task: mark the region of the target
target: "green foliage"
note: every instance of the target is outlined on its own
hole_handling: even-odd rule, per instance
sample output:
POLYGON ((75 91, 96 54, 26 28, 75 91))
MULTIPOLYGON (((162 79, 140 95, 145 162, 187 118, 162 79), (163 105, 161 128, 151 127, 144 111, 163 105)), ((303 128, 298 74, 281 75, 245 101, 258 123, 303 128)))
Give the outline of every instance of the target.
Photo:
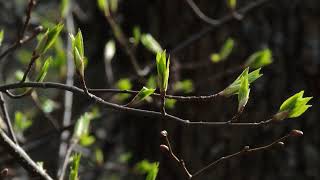
POLYGON ((116 12, 118 8, 118 0, 97 0, 97 2, 99 9, 107 15, 109 16, 110 14, 110 12, 116 12))
POLYGON ((159 167, 159 163, 158 162, 154 162, 152 163, 146 160, 142 160, 142 161, 136 164, 135 168, 138 172, 142 174, 146 174, 146 180, 155 180, 157 176, 159 168, 157 167, 159 167))
POLYGON ((71 34, 70 33, 70 37, 72 41, 72 48, 74 63, 77 71, 80 75, 80 76, 84 77, 84 62, 86 58, 85 59, 84 52, 84 47, 82 34, 80 29, 79 28, 78 32, 75 37, 71 34))
POLYGON ((146 86, 149 88, 157 88, 157 83, 156 76, 152 75, 148 78, 148 79, 146 83, 146 86))
POLYGON ((0 46, 1 46, 3 41, 4 35, 4 30, 1 30, 0 33, 0 46))
POLYGON ((176 99, 165 99, 165 108, 169 109, 173 109, 174 108, 177 101, 176 99))
POLYGON ((64 18, 67 14, 69 10, 70 6, 70 0, 61 0, 60 9, 61 13, 61 17, 64 18))
POLYGON ((85 147, 87 147, 93 144, 96 140, 94 136, 86 135, 82 135, 84 136, 81 136, 79 143, 81 145, 85 147))
POLYGON ((50 99, 46 99, 42 105, 42 108, 44 112, 49 113, 53 112, 57 107, 58 109, 58 104, 54 101, 50 99))
POLYGON ((70 169, 69 180, 79 180, 79 178, 78 173, 80 164, 81 154, 77 153, 73 155, 71 159, 72 159, 72 163, 70 169))
POLYGON ((111 61, 113 58, 116 52, 116 48, 114 40, 109 40, 106 44, 104 50, 104 56, 106 60, 106 61, 111 62, 111 61))
POLYGON ((16 111, 15 114, 14 125, 14 129, 17 131, 22 133, 32 125, 32 121, 27 118, 26 115, 19 111, 16 111))
POLYGON ((37 55, 42 55, 47 52, 47 50, 51 48, 51 47, 54 43, 62 30, 64 25, 60 23, 59 23, 51 29, 48 29, 45 34, 41 37, 35 50, 35 51, 37 55))
POLYGON ((37 82, 42 82, 44 79, 48 71, 50 64, 52 60, 52 58, 50 57, 46 59, 36 79, 37 82))
POLYGON ((234 47, 234 43, 235 44, 233 39, 232 38, 228 38, 224 43, 219 52, 220 53, 214 53, 210 55, 210 58, 213 63, 218 63, 218 62, 226 60, 230 55, 231 54, 234 47))
POLYGON ((238 96, 238 104, 239 102, 238 108, 238 112, 241 112, 247 103, 249 98, 250 89, 249 88, 248 71, 245 71, 245 73, 240 79, 240 86, 238 96))
POLYGON ((144 87, 139 91, 139 92, 131 101, 128 105, 135 105, 141 102, 154 93, 155 89, 151 89, 144 87))
POLYGON ((101 165, 101 163, 102 165, 104 161, 104 157, 103 152, 100 148, 96 148, 94 152, 95 154, 95 159, 96 163, 101 165))
POLYGON ((169 77, 169 72, 170 58, 169 56, 167 60, 166 53, 166 52, 165 50, 162 52, 158 52, 156 56, 157 71, 158 75, 158 85, 160 89, 161 92, 165 92, 167 89, 169 77))
POLYGON ((192 80, 186 79, 188 80, 179 81, 175 83, 173 88, 175 92, 176 91, 182 91, 187 94, 192 92, 194 90, 193 85, 193 84, 192 80))
POLYGON ((141 31, 139 27, 138 26, 134 26, 132 34, 133 34, 132 40, 134 44, 134 45, 138 45, 140 41, 141 37, 141 31))
POLYGON ((20 70, 17 70, 15 73, 15 78, 17 81, 21 81, 24 75, 24 72, 20 70))
POLYGON ((124 163, 128 163, 133 156, 134 155, 130 152, 127 152, 120 154, 118 161, 121 163, 126 164, 124 163))
POLYGON ((151 34, 142 34, 141 37, 141 42, 147 49, 155 54, 161 53, 163 50, 160 45, 153 37, 151 34))
MULTIPOLYGON (((245 74, 249 72, 249 68, 246 68, 237 78, 236 80, 225 89, 218 94, 228 97, 230 97, 231 96, 239 93, 240 83, 241 85, 241 79, 245 74)), ((258 69, 248 74, 248 79, 249 85, 256 80, 262 76, 264 74, 260 74, 260 72, 261 68, 258 69)))
MULTIPOLYGON (((116 87, 121 90, 131 90, 132 88, 132 84, 130 80, 126 78, 124 78, 120 79, 116 84, 116 87)), ((118 101, 123 101, 130 97, 132 95, 128 94, 117 94, 116 97, 116 99, 120 100, 118 101)))
POLYGON ((79 118, 76 123, 73 135, 73 138, 79 140, 84 136, 88 135, 90 122, 94 117, 92 113, 89 113, 87 112, 79 118))
POLYGON ((263 50, 256 52, 250 56, 249 57, 246 61, 245 64, 245 66, 255 69, 263 67, 268 65, 272 63, 272 53, 270 49, 263 49, 263 50))
POLYGON ((293 118, 301 116, 308 108, 312 107, 312 105, 308 105, 307 103, 313 98, 311 97, 307 97, 303 98, 304 91, 301 91, 290 97, 282 103, 278 112, 274 117, 274 119, 278 120, 282 120, 288 118, 293 118))
POLYGON ((226 0, 227 2, 228 7, 233 10, 236 8, 237 4, 237 0, 226 0))

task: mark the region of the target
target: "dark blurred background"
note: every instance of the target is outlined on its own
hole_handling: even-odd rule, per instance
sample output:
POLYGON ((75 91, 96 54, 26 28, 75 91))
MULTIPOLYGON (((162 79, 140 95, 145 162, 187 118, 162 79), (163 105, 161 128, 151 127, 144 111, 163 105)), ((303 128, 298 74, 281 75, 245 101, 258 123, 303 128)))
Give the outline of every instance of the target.
MULTIPOLYGON (((254 147, 270 143, 294 129, 301 129, 304 133, 304 137, 288 139, 284 147, 256 153, 227 161, 203 174, 200 179, 265 180, 280 180, 320 179, 319 156, 319 125, 320 51, 320 0, 270 0, 252 10, 241 20, 232 20, 215 27, 202 21, 192 10, 186 1, 154 0, 119 0, 117 12, 113 14, 114 20, 118 23, 126 36, 131 37, 134 26, 139 26, 142 32, 151 34, 171 56, 171 70, 168 94, 191 95, 205 95, 219 92, 232 82, 242 70, 225 73, 238 67, 253 53, 264 48, 271 48, 274 62, 262 69, 263 77, 253 84, 248 105, 240 118, 240 122, 257 122, 268 119, 277 112, 282 102, 294 93, 305 90, 305 96, 313 96, 312 107, 302 117, 286 120, 281 123, 260 127, 224 127, 186 126, 173 122, 122 113, 99 107, 100 117, 92 122, 91 132, 96 139, 93 145, 86 147, 79 147, 76 149, 85 155, 81 161, 80 179, 144 179, 134 169, 134 165, 145 158, 151 162, 160 161, 160 170, 158 178, 167 180, 182 179, 182 175, 172 161, 159 152, 160 130, 167 130, 174 150, 179 157, 184 159, 189 170, 193 172, 222 156, 239 151, 246 145, 254 147), (225 40, 231 36, 235 41, 235 49, 226 61, 219 63, 211 63, 210 54, 218 51, 225 40), (192 92, 177 91, 174 87, 176 83, 187 79, 192 81, 192 92), (97 165, 92 159, 98 147, 103 152, 104 162, 97 165), (211 28, 198 39, 182 47, 185 41, 198 35, 210 26, 211 28)), ((154 68, 147 77, 137 78, 128 56, 122 46, 116 43, 116 54, 111 63, 114 81, 110 83, 106 75, 104 56, 105 43, 114 37, 111 27, 98 7, 96 1, 76 0, 71 5, 74 28, 82 30, 84 38, 86 55, 89 59, 86 71, 87 86, 94 88, 115 88, 120 79, 129 79, 133 89, 138 90, 157 72, 154 68)), ((44 166, 51 175, 56 173, 59 156, 60 132, 55 132, 39 109, 34 106, 30 97, 19 100, 8 100, 11 118, 15 116, 16 111, 21 111, 33 120, 33 125, 23 132, 24 145, 35 160, 44 162, 44 166)), ((172 108, 167 108, 168 113, 193 121, 227 121, 237 112, 237 97, 219 98, 211 102, 176 102, 172 108)), ((5 30, 4 48, 15 41, 22 23, 27 2, 22 0, 5 1, 0 0, 0 28, 5 30)), ((1 64, 1 84, 14 82, 13 72, 26 66, 23 57, 28 56, 27 52, 31 52, 37 42, 31 42, 10 55, 1 64)), ((32 15, 31 27, 41 24, 49 25, 61 21, 59 6, 62 2, 54 1, 39 1, 32 15)), ((230 14, 224 0, 195 0, 196 4, 207 16, 218 19, 230 14)), ((48 81, 66 82, 67 30, 61 36, 62 57, 48 77, 48 81)), ((50 114, 61 123, 64 109, 64 92, 52 90, 39 90, 39 96, 48 97, 58 105, 50 114)), ((95 104, 75 95, 72 110, 72 122, 95 104)), ((151 65, 156 57, 140 44, 135 49, 135 56, 142 67, 151 65)), ((16 177, 26 177, 17 164, 1 150, 0 166, 15 169, 16 177)), ((139 108, 157 110, 159 105, 155 101, 139 105, 139 108)), ((253 0, 238 0, 238 8, 244 7, 254 2, 253 0)), ((122 103, 115 96, 101 94, 106 100, 122 103)), ((80 86, 79 79, 75 77, 75 85, 80 86)), ((52 55, 57 56, 57 50, 52 55)))

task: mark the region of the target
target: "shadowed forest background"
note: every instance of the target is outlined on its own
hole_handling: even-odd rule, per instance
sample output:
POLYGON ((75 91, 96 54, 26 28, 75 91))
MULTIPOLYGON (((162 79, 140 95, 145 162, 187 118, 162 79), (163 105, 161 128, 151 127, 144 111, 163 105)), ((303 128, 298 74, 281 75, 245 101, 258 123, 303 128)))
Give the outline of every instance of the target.
MULTIPOLYGON (((257 122, 267 120, 275 114, 284 100, 301 90, 305 90, 305 96, 314 96, 310 103, 314 106, 298 118, 285 120, 279 123, 262 126, 235 127, 231 126, 196 126, 182 125, 174 121, 127 113, 106 108, 89 99, 77 94, 73 94, 70 122, 66 131, 72 131, 75 121, 87 111, 98 113, 91 123, 90 135, 94 137, 94 142, 87 146, 77 146, 74 151, 82 153, 79 172, 80 179, 124 179, 129 180, 146 179, 135 166, 144 159, 150 162, 160 162, 157 179, 166 180, 184 179, 179 167, 159 150, 159 145, 163 143, 159 132, 166 130, 175 154, 184 160, 188 169, 194 172, 223 156, 237 152, 245 146, 256 147, 269 144, 294 129, 301 129, 304 133, 304 137, 287 139, 283 148, 277 147, 228 160, 205 172, 199 179, 234 180, 308 180, 320 178, 319 100, 320 80, 320 0, 268 0, 247 12, 241 21, 233 18, 216 26, 205 22, 197 16, 185 0, 118 0, 116 11, 112 13, 112 18, 121 28, 129 44, 133 46, 133 29, 138 26, 142 34, 150 33, 170 56, 170 76, 167 94, 190 96, 195 95, 207 95, 219 92, 228 86, 244 70, 241 66, 251 54, 268 47, 272 52, 273 63, 262 68, 263 76, 252 84, 248 103, 238 122, 257 122), (210 60, 211 54, 217 52, 228 38, 232 38, 235 45, 229 57, 222 62, 214 63, 210 60)), ((90 88, 110 88, 140 90, 142 86, 156 84, 155 55, 140 43, 133 47, 134 56, 142 70, 145 66, 151 69, 146 76, 138 77, 126 49, 115 37, 109 22, 99 8, 96 1, 82 0, 70 1, 70 11, 65 17, 61 17, 61 1, 38 1, 31 15, 28 34, 32 34, 32 29, 39 25, 50 27, 60 22, 66 24, 50 53, 54 59, 44 82, 55 82, 66 83, 68 71, 68 41, 70 30, 75 34, 79 28, 83 33, 85 52, 88 62, 85 72, 86 85, 90 88), (111 39, 115 42, 116 52, 111 61, 106 60, 105 46, 111 39)), ((36 89, 37 95, 14 99, 5 96, 9 113, 14 126, 18 119, 32 120, 32 125, 26 129, 16 124, 15 130, 21 146, 35 161, 42 161, 45 170, 55 178, 61 158, 59 152, 63 122, 66 117, 65 98, 71 95, 60 90, 52 89, 36 89), (58 130, 53 127, 48 118, 57 121, 58 130)), ((237 97, 233 96, 229 98, 219 97, 211 101, 192 102, 168 101, 166 111, 175 116, 192 121, 212 121, 224 122, 230 120, 237 112, 237 97)), ((4 30, 4 39, 0 48, 1 52, 15 42, 24 22, 25 12, 28 2, 23 0, 0 1, 0 30, 4 30)), ((8 55, 0 63, 0 85, 16 82, 15 76, 18 70, 25 70, 37 41, 32 40, 8 55)), ((219 21, 231 13, 224 0, 194 0, 199 9, 207 16, 219 21)), ((26 172, 0 145, 0 169, 9 168, 8 179, 22 179, 28 177, 26 172)), ((96 93, 105 100, 119 104, 127 104, 133 96, 122 94, 96 93)), ((155 99, 138 104, 136 108, 159 111, 160 103, 155 99)), ((238 0, 237 10, 259 1, 257 0, 238 0)), ((77 87, 82 87, 80 78, 74 74, 72 79, 77 87)), ((39 69, 40 64, 36 63, 34 68, 39 69)))

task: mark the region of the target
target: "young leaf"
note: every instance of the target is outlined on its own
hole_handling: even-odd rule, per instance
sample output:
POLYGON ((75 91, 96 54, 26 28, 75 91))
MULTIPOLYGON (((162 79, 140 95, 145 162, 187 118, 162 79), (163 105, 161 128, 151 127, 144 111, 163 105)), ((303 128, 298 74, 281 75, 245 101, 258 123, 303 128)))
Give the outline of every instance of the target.
POLYGON ((128 103, 127 106, 131 105, 135 105, 141 102, 152 94, 154 93, 155 89, 149 89, 145 87, 143 87, 139 92, 131 101, 131 102, 128 103))
POLYGON ((73 57, 76 69, 79 74, 83 77, 84 75, 84 62, 86 58, 85 59, 84 52, 83 38, 82 35, 81 31, 79 28, 78 32, 75 37, 71 34, 70 33, 70 37, 72 42, 72 47, 73 57))
POLYGON ((278 112, 274 117, 275 120, 282 120, 286 118, 293 118, 301 116, 306 110, 312 106, 307 104, 312 98, 313 97, 307 97, 303 98, 304 91, 299 91, 301 92, 297 93, 286 100, 282 103, 278 112))
POLYGON ((48 29, 45 34, 41 37, 40 41, 39 41, 35 51, 37 55, 41 55, 45 53, 46 53, 47 50, 51 48, 52 44, 53 45, 60 33, 63 28, 64 25, 60 23, 51 29, 48 29))
POLYGON ((147 174, 146 179, 147 180, 155 180, 157 176, 159 168, 158 169, 159 164, 158 162, 150 163, 149 161, 145 160, 142 161, 136 164, 135 169, 139 172, 143 174, 147 174))
POLYGON ((14 127, 15 130, 18 131, 22 132, 29 128, 32 124, 32 121, 27 118, 22 112, 18 111, 16 113, 15 111, 14 127))
POLYGON ((164 52, 158 52, 156 56, 157 71, 158 75, 158 79, 159 87, 161 92, 165 92, 167 89, 169 77, 169 73, 170 57, 167 59, 166 55, 166 51, 162 51, 164 52))
POLYGON ((114 40, 109 40, 106 44, 104 50, 104 56, 107 61, 110 62, 113 58, 115 54, 116 50, 115 44, 114 40))
POLYGON ((241 77, 240 82, 240 86, 238 96, 238 104, 239 102, 238 108, 238 112, 242 112, 243 109, 246 105, 248 101, 249 97, 250 90, 249 87, 248 75, 248 71, 246 71, 244 75, 241 77))
POLYGON ((4 31, 2 29, 0 32, 0 45, 1 47, 4 36, 4 31))
MULTIPOLYGON (((237 78, 236 80, 225 89, 218 94, 228 97, 239 93, 239 91, 241 79, 245 74, 249 72, 249 68, 246 68, 237 78)), ((249 84, 253 82, 262 76, 260 73, 261 68, 258 69, 248 74, 248 80, 249 84)))
MULTIPOLYGON (((132 88, 132 84, 130 80, 126 78, 124 78, 120 79, 116 84, 116 87, 121 90, 131 90, 132 88)), ((117 94, 116 97, 119 101, 121 101, 125 100, 131 96, 130 94, 117 94)))
POLYGON ((232 38, 228 38, 224 43, 219 52, 220 53, 215 53, 211 54, 210 58, 213 63, 216 63, 227 59, 230 55, 234 47, 234 40, 232 38))
POLYGON ((73 155, 72 158, 72 162, 70 170, 69 179, 70 180, 79 180, 78 173, 80 163, 81 155, 82 154, 77 153, 73 155))
POLYGON ((85 146, 83 147, 87 147, 93 144, 95 141, 96 140, 94 136, 87 135, 83 135, 82 137, 81 135, 80 142, 79 141, 80 145, 85 146))
POLYGON ((133 31, 133 41, 134 45, 138 45, 140 41, 141 35, 141 31, 139 27, 138 26, 134 26, 133 31))
POLYGON ((103 152, 100 148, 96 148, 95 151, 95 159, 98 165, 99 163, 100 165, 103 164, 104 159, 104 155, 103 152))
POLYGON ((173 87, 174 91, 182 91, 187 94, 192 92, 194 88, 193 89, 193 84, 192 80, 186 79, 188 80, 179 81, 175 83, 173 87))
POLYGON ((87 135, 89 130, 90 121, 91 121, 93 117, 90 113, 86 113, 83 115, 78 119, 76 123, 74 132, 73 137, 75 139, 80 140, 81 137, 87 135))
POLYGON ((44 79, 48 71, 50 64, 52 60, 51 55, 50 57, 46 59, 37 77, 36 81, 38 82, 42 82, 44 79))
POLYGON ((159 53, 163 51, 159 43, 155 40, 151 34, 142 34, 141 37, 141 43, 150 51, 156 54, 159 53))
POLYGON ((256 52, 250 56, 249 57, 246 61, 245 64, 246 67, 249 67, 255 69, 263 67, 268 65, 272 63, 272 53, 270 49, 263 49, 263 50, 256 52))
POLYGON ((67 14, 69 10, 70 6, 70 0, 62 0, 61 2, 60 9, 61 13, 61 17, 63 17, 64 18, 67 14))

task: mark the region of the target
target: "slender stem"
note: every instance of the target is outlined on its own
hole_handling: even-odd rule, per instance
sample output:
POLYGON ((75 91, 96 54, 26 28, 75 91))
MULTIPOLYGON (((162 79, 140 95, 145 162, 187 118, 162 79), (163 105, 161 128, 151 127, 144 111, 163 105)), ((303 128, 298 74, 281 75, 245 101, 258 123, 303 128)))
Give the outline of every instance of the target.
MULTIPOLYGON (((22 88, 26 87, 41 88, 45 89, 50 88, 63 90, 84 95, 94 101, 108 108, 116 110, 130 113, 139 115, 152 117, 157 118, 163 118, 163 115, 159 112, 147 110, 133 108, 120 105, 108 102, 95 95, 91 94, 91 96, 87 96, 83 89, 73 86, 69 86, 64 84, 47 82, 26 82, 24 83, 17 83, 4 85, 0 86, 0 91, 4 91, 12 89, 22 88)), ((250 123, 243 123, 239 122, 235 123, 231 122, 206 122, 202 121, 198 122, 192 122, 188 120, 177 117, 169 114, 165 114, 165 118, 169 120, 173 120, 185 126, 196 126, 194 125, 207 127, 214 126, 263 126, 275 122, 271 119, 265 121, 250 123)))
POLYGON ((29 24, 29 22, 30 20, 33 7, 36 5, 36 1, 34 0, 29 0, 28 7, 26 11, 26 19, 23 25, 21 32, 19 36, 19 39, 22 39, 24 35, 29 24))
POLYGON ((21 83, 25 82, 25 81, 35 62, 39 57, 40 56, 36 54, 35 51, 33 53, 30 61, 27 68, 24 73, 23 77, 20 82, 21 83))
POLYGON ((70 141, 70 143, 65 156, 65 159, 64 159, 61 171, 60 170, 59 180, 63 180, 67 169, 67 166, 69 162, 71 154, 78 141, 77 140, 72 138, 70 141))
POLYGON ((4 132, 0 127, 0 143, 8 152, 13 157, 17 159, 18 163, 26 169, 31 176, 46 180, 53 180, 45 171, 44 169, 43 169, 34 162, 19 145, 15 144, 4 132))
POLYGON ((4 120, 5 121, 8 128, 9 134, 12 140, 17 144, 18 144, 17 138, 16 137, 11 123, 10 116, 9 116, 7 108, 5 104, 5 100, 3 96, 3 93, 0 93, 0 107, 2 111, 4 120))
POLYGON ((200 9, 194 2, 193 0, 186 0, 189 5, 198 17, 204 21, 205 22, 211 25, 215 25, 214 26, 219 23, 219 20, 213 19, 205 15, 200 9))
POLYGON ((245 146, 242 150, 233 154, 228 155, 220 158, 218 160, 214 161, 203 168, 199 170, 193 174, 191 179, 193 179, 197 177, 209 169, 213 168, 220 163, 228 160, 232 158, 238 157, 242 155, 256 152, 261 151, 267 150, 277 145, 278 145, 278 143, 283 141, 292 136, 292 134, 290 133, 280 138, 265 146, 263 146, 255 148, 250 148, 249 146, 245 146))

